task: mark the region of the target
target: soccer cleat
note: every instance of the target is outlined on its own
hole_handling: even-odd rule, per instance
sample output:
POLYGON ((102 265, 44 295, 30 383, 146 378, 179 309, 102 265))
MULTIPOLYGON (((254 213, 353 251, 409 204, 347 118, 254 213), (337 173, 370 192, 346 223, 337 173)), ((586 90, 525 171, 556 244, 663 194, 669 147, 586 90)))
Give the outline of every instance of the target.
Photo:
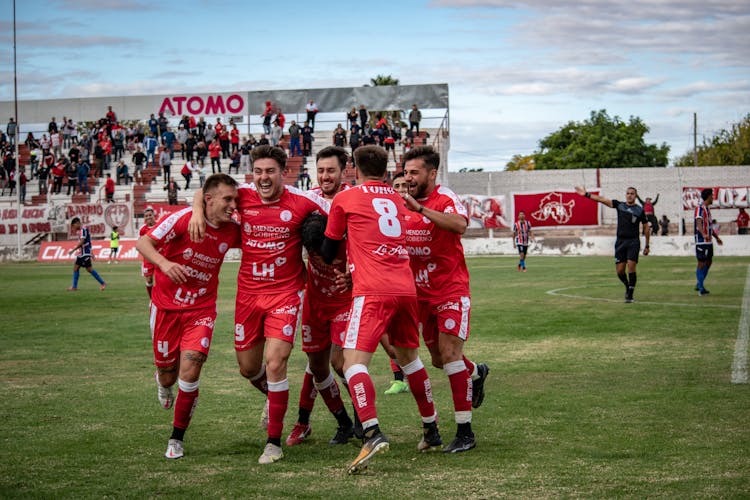
POLYGON ((695 291, 700 291, 700 289, 699 285, 696 284, 694 288, 695 291))
POLYGON ((710 294, 710 292, 706 289, 704 287, 704 289, 698 291, 699 296, 704 296, 710 294))
POLYGON ((484 384, 489 372, 489 367, 485 363, 477 364, 477 370, 479 377, 478 379, 472 381, 473 388, 472 389, 472 408, 479 408, 483 402, 484 396, 484 384))
POLYGON ((409 392, 409 388, 408 383, 402 380, 394 380, 391 385, 384 393, 386 395, 393 395, 406 392, 409 392))
POLYGON ((67 291, 78 291, 78 289, 74 287, 71 287, 67 288, 67 291))
POLYGON ((307 424, 296 423, 293 429, 290 434, 285 441, 287 446, 294 446, 303 443, 306 438, 311 434, 312 430, 311 425, 307 424))
POLYGON ((428 427, 424 428, 423 436, 417 446, 417 449, 422 452, 437 450, 442 444, 442 440, 437 427, 436 423, 428 424, 428 427))
POLYGON ((527 270, 524 266, 522 269, 522 272, 526 273, 527 271, 527 270))
POLYGON ((259 457, 258 462, 260 464, 270 464, 275 462, 283 458, 283 452, 280 446, 275 445, 271 443, 266 443, 263 454, 259 457))
POLYGON ((183 457, 184 453, 183 448, 183 444, 181 440, 173 439, 169 439, 167 448, 164 456, 168 459, 178 459, 183 457))
POLYGON ((521 269, 521 265, 520 264, 517 266, 517 269, 520 273, 521 269))
POLYGON ((469 435, 465 435, 461 436, 457 435, 452 442, 443 448, 443 453, 456 453, 468 451, 476 446, 475 438, 473 433, 469 435))
POLYGON ((158 372, 156 372, 155 375, 158 391, 158 399, 162 408, 168 410, 173 406, 174 400, 174 395, 171 387, 164 387, 159 383, 158 376, 158 372))
POLYGON ((107 285, 105 284, 107 283, 104 283, 100 285, 100 291, 104 291, 105 290, 107 285))
POLYGON ((333 438, 329 441, 329 445, 347 444, 349 440, 355 435, 353 427, 343 427, 339 426, 336 433, 333 438))
POLYGON ((349 466, 347 470, 348 474, 356 474, 367 468, 368 463, 376 454, 388 451, 389 447, 389 443, 385 435, 379 432, 364 442, 359 454, 349 466))
POLYGON ((266 399, 262 413, 260 422, 261 426, 264 430, 268 430, 269 420, 269 403, 268 399, 266 399))

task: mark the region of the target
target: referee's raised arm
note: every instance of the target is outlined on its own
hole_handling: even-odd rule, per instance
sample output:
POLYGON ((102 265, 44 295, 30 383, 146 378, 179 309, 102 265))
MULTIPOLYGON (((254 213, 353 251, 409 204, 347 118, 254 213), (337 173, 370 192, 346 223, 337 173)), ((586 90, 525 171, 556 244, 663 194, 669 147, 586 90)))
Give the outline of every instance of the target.
POLYGON ((612 200, 605 197, 590 193, 582 186, 575 186, 576 193, 580 195, 598 202, 603 204, 611 208, 613 208, 612 200))

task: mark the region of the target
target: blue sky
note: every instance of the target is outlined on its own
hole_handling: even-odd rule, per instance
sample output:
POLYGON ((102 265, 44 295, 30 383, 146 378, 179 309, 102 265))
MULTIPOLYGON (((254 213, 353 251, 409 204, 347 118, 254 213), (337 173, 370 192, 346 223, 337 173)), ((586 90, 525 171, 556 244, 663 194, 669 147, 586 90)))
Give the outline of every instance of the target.
MULTIPOLYGON (((671 159, 692 148, 693 113, 698 113, 698 141, 740 121, 750 110, 750 3, 745 0, 633 0, 626 2, 587 0, 570 1, 448 0, 368 3, 323 1, 302 2, 94 0, 17 0, 19 98, 30 99, 223 91, 361 86, 377 75, 391 75, 403 84, 448 83, 450 91, 451 171, 466 167, 500 171, 514 154, 529 154, 538 148, 538 141, 571 121, 582 121, 599 108, 626 121, 631 116, 640 117, 651 129, 646 142, 671 145, 671 159)), ((0 3, 0 100, 13 100, 12 3, 7 0, 0 3)))

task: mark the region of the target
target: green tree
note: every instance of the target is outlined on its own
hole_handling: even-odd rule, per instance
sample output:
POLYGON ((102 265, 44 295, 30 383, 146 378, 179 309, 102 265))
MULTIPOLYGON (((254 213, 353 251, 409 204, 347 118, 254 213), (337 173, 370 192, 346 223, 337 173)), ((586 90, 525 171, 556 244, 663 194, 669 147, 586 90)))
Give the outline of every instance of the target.
POLYGON ((512 158, 506 165, 506 171, 531 170, 535 169, 535 155, 525 155, 515 154, 512 158))
POLYGON ((665 142, 660 146, 645 143, 644 135, 649 132, 649 127, 642 122, 640 118, 631 116, 627 124, 618 117, 610 118, 606 110, 592 111, 589 119, 580 123, 571 121, 539 142, 540 150, 534 153, 535 169, 616 168, 653 167, 666 167, 668 160, 669 147, 665 142))
POLYGON ((399 85, 399 79, 394 78, 390 75, 380 75, 380 74, 373 78, 370 79, 370 84, 373 86, 388 86, 399 85))
MULTIPOLYGON (((750 165, 750 114, 748 114, 738 124, 734 124, 729 130, 722 129, 719 133, 710 138, 704 138, 702 144, 697 147, 698 166, 750 165)), ((675 166, 695 166, 693 151, 689 151, 675 161, 675 166)))

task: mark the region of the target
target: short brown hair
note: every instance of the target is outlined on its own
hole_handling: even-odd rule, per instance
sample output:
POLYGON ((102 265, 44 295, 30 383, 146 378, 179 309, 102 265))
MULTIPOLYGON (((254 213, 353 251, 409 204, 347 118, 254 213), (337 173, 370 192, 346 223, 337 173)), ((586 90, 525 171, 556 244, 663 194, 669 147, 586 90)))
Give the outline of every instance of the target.
POLYGON ((374 145, 365 145, 357 148, 354 153, 356 167, 361 171, 364 176, 369 177, 385 177, 387 169, 388 156, 386 150, 380 146, 374 145))
POLYGON ((340 147, 334 146, 327 146, 319 151, 316 156, 316 162, 322 159, 333 157, 336 157, 338 160, 339 166, 341 170, 345 170, 348 159, 348 155, 344 149, 340 147))
POLYGON ((403 158, 404 163, 411 160, 422 159, 426 166, 430 169, 438 169, 440 162, 440 156, 432 146, 418 146, 408 151, 403 158))
POLYGON ((279 147, 267 145, 262 145, 252 149, 251 152, 252 161, 254 162, 259 159, 269 158, 275 160, 282 170, 286 169, 287 156, 285 151, 279 147))
POLYGON ((224 184, 235 188, 238 186, 238 182, 231 176, 225 173, 217 173, 209 176, 205 181, 203 187, 203 192, 206 193, 216 188, 221 184, 224 184))

